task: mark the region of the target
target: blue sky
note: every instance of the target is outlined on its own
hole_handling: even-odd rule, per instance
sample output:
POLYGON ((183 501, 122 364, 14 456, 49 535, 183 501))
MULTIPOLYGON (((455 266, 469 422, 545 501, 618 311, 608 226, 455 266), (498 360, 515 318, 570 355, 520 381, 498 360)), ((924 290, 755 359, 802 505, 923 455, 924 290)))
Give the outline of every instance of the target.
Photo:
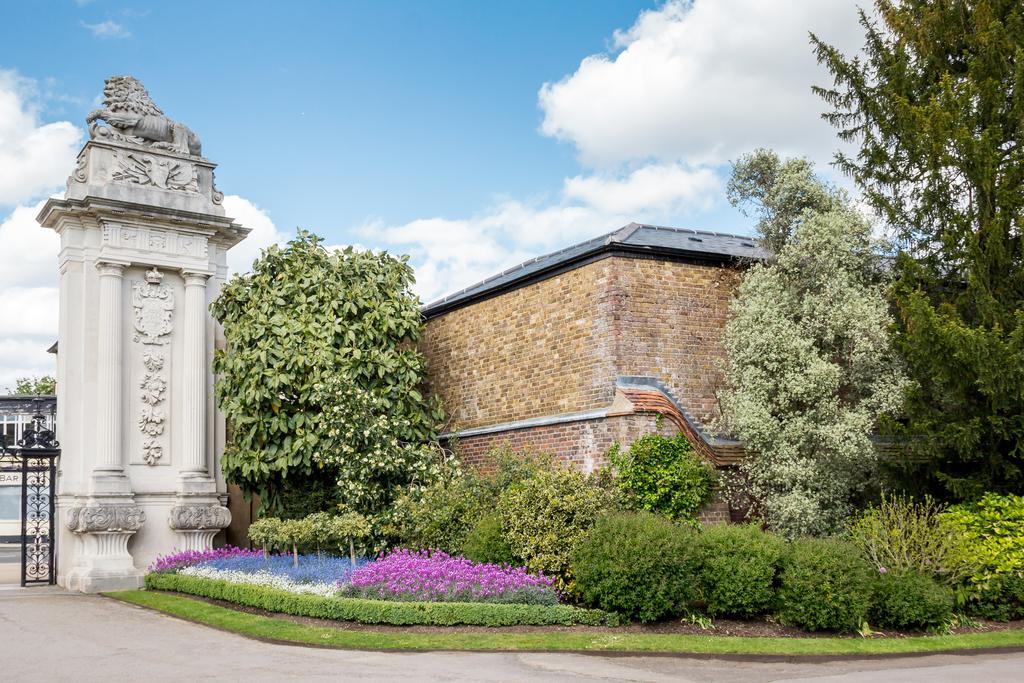
POLYGON ((778 4, 749 0, 438 2, 136 2, 56 0, 0 4, 0 274, 0 319, 25 321, 0 337, 0 389, 11 376, 44 368, 50 360, 28 351, 55 332, 55 317, 43 314, 55 295, 54 242, 32 223, 33 208, 50 193, 59 192, 85 136, 83 117, 96 105, 104 77, 126 72, 139 78, 168 115, 189 125, 203 140, 204 154, 219 164, 217 185, 230 196, 229 213, 255 230, 232 264, 242 270, 263 245, 286 239, 297 225, 323 234, 331 245, 353 244, 410 254, 417 271, 417 290, 427 301, 522 260, 613 229, 631 220, 730 232, 749 232, 751 221, 727 205, 723 192, 730 160, 760 145, 808 156, 825 167, 837 145, 809 85, 826 81, 806 42, 811 29, 850 51, 862 42, 851 0, 806 0, 778 4))

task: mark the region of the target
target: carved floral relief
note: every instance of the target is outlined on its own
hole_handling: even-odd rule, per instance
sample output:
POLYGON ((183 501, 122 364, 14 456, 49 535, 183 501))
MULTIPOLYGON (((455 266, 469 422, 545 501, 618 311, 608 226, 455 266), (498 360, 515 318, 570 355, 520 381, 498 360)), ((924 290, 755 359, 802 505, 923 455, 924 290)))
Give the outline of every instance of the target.
POLYGON ((156 465, 163 455, 162 436, 165 430, 166 416, 164 405, 168 383, 165 373, 166 356, 162 347, 169 341, 167 337, 173 330, 172 317, 174 305, 173 293, 168 286, 161 284, 163 275, 155 268, 146 272, 146 283, 134 283, 132 300, 134 313, 135 342, 145 345, 142 353, 143 375, 139 385, 139 398, 142 404, 139 412, 138 427, 146 437, 142 446, 142 459, 149 465, 156 465))

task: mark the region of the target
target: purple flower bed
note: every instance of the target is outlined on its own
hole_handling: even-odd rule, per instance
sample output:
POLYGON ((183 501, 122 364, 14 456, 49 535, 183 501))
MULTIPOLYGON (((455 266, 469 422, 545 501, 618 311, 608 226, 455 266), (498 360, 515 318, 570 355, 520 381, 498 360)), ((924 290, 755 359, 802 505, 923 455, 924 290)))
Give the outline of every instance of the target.
POLYGON ((525 569, 493 564, 479 564, 462 557, 452 557, 441 551, 412 551, 403 549, 394 551, 354 571, 350 583, 338 583, 346 595, 376 599, 412 601, 442 601, 544 604, 557 604, 558 598, 553 578, 529 573, 525 569))
POLYGON ((239 548, 229 545, 224 547, 198 551, 191 550, 178 552, 170 555, 158 557, 149 567, 149 572, 174 571, 183 567, 199 564, 201 562, 234 558, 241 558, 245 557, 262 559, 262 551, 239 548))

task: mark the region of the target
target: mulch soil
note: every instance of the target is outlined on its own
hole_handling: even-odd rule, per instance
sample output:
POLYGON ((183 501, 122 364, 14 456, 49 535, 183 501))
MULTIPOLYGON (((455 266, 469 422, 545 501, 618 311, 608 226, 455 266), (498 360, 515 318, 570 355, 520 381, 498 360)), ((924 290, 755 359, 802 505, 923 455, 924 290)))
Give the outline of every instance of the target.
MULTIPOLYGON (((647 634, 676 634, 689 635, 802 638, 838 637, 861 638, 858 634, 810 633, 767 619, 745 621, 725 619, 715 619, 711 628, 706 629, 686 621, 673 620, 650 624, 634 624, 618 627, 574 626, 516 626, 512 627, 444 626, 401 626, 365 624, 295 616, 248 607, 225 601, 178 593, 180 595, 246 613, 283 619, 302 624, 351 631, 397 632, 431 634, 436 633, 565 633, 618 634, 626 633, 647 634)), ((997 622, 978 619, 978 628, 955 628, 951 634, 962 634, 1008 630, 1024 628, 1024 621, 997 622)), ((925 631, 876 631, 873 637, 890 638, 901 638, 928 635, 925 631)))

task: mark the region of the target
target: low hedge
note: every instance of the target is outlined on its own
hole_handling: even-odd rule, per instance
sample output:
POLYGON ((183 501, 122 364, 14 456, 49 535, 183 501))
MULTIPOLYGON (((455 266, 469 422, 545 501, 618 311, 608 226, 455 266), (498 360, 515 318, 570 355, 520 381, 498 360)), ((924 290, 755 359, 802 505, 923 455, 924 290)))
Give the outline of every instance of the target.
POLYGON ((580 625, 603 626, 618 626, 620 621, 617 615, 597 610, 582 609, 564 605, 556 606, 480 603, 406 602, 298 594, 278 589, 170 573, 150 573, 145 578, 146 587, 155 590, 174 591, 289 615, 370 624, 452 626, 580 625))

